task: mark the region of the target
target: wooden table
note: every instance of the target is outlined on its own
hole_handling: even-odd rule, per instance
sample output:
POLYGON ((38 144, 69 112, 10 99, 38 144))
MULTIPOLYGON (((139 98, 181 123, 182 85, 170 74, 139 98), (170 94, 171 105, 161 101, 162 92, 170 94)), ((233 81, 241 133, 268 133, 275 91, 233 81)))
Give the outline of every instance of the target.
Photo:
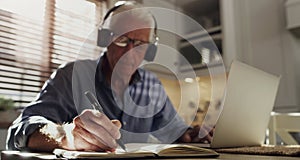
MULTIPOLYGON (((182 160, 193 160, 197 159, 210 160, 243 160, 247 159, 252 160, 252 159, 259 160, 298 160, 300 159, 300 157, 290 157, 266 156, 252 155, 232 154, 223 154, 221 153, 219 157, 215 158, 179 158, 182 160)), ((64 158, 57 158, 55 155, 51 154, 31 153, 27 153, 15 151, 2 151, 1 154, 1 160, 51 160, 49 159, 56 160, 60 160, 64 158)), ((174 160, 174 158, 171 159, 174 160)), ((167 159, 169 158, 164 158, 167 159)))

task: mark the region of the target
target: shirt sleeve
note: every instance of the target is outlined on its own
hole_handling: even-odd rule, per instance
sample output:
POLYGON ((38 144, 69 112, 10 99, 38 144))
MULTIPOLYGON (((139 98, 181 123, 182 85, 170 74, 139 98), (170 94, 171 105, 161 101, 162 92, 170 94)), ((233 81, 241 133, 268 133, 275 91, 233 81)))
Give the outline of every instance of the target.
POLYGON ((14 122, 10 127, 8 131, 8 135, 6 144, 6 148, 10 150, 25 150, 27 145, 28 137, 37 129, 48 123, 56 123, 60 124, 72 121, 73 117, 77 115, 76 108, 74 108, 72 96, 72 86, 71 82, 72 74, 72 64, 68 64, 54 72, 44 85, 36 100, 27 106, 22 113, 14 122))

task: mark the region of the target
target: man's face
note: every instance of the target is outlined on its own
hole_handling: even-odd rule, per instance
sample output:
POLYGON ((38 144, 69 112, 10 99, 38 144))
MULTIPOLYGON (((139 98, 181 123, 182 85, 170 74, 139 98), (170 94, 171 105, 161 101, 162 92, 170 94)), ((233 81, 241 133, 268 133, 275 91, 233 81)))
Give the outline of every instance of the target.
POLYGON ((134 30, 116 37, 117 38, 113 40, 115 41, 109 45, 108 48, 107 56, 110 66, 113 70, 112 74, 116 74, 118 77, 123 78, 121 77, 127 78, 131 77, 143 60, 147 49, 148 47, 149 37, 151 32, 151 28, 142 28, 144 29, 140 29, 134 30), (125 44, 124 42, 128 42, 126 46, 122 46, 121 44, 125 44), (119 42, 123 42, 124 43, 117 43, 119 42))

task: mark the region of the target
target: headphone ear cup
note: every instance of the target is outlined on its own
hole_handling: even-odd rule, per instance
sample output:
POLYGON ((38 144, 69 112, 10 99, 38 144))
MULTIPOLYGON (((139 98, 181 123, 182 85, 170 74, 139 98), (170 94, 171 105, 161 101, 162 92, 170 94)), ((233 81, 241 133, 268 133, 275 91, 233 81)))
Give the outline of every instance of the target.
POLYGON ((97 41, 97 45, 101 47, 105 47, 109 46, 112 41, 113 37, 113 32, 111 30, 107 29, 99 28, 98 31, 97 41))
POLYGON ((153 61, 155 57, 157 49, 157 46, 154 44, 149 44, 149 45, 146 52, 144 59, 147 61, 153 61))

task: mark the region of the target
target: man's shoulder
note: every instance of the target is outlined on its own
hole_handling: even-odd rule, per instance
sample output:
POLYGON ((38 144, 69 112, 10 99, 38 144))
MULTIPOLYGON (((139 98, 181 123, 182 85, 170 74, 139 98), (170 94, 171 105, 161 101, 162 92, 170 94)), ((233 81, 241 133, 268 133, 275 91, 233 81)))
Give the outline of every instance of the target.
POLYGON ((89 72, 91 71, 95 72, 97 64, 98 61, 96 60, 84 59, 86 60, 79 60, 63 63, 65 64, 61 64, 51 75, 52 80, 55 77, 61 77, 61 76, 65 77, 69 77, 69 78, 73 76, 73 75, 77 73, 81 73, 82 74, 87 72, 88 70, 89 72))
POLYGON ((72 70, 77 67, 79 66, 81 67, 86 66, 86 67, 90 66, 94 66, 97 65, 97 60, 85 59, 81 60, 77 60, 69 62, 64 63, 59 66, 58 69, 63 70, 67 70, 65 71, 72 70))

